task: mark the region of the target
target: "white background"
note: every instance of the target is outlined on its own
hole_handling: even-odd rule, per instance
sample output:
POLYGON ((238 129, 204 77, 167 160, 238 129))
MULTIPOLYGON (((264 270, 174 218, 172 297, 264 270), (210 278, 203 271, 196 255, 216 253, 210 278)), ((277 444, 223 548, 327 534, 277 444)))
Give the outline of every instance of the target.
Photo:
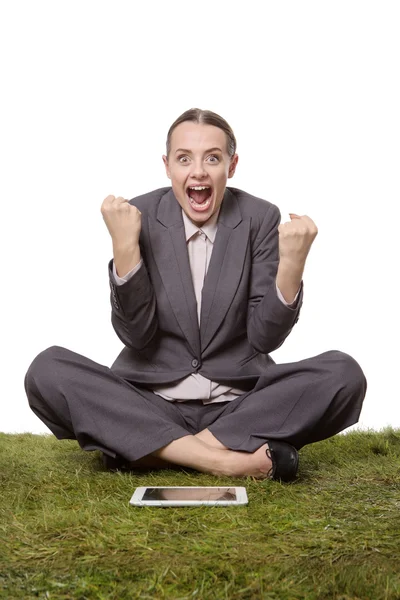
POLYGON ((285 222, 290 211, 311 216, 320 228, 305 271, 305 297, 301 318, 282 348, 272 355, 277 362, 295 361, 334 348, 354 355, 368 378, 368 392, 359 426, 363 428, 400 427, 398 345, 399 331, 397 279, 399 271, 400 127, 400 4, 396 1, 358 1, 212 2, 98 1, 32 2, 2 1, 0 11, 1 101, 1 361, 0 430, 6 432, 48 432, 28 407, 22 379, 34 356, 51 345, 62 345, 110 367, 122 346, 111 326, 107 264, 111 256, 111 241, 100 212, 101 201, 110 193, 131 198, 169 183, 162 165, 167 130, 176 117, 190 107, 208 108, 226 117, 237 135, 240 160, 235 177, 228 183, 279 205, 285 222))

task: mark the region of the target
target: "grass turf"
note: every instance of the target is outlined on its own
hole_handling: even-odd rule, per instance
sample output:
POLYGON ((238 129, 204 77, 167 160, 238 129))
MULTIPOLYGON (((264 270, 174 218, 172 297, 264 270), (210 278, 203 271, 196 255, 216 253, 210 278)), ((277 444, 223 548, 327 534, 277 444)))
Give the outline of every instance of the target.
POLYGON ((300 452, 299 480, 290 485, 277 482, 221 478, 195 472, 170 470, 128 473, 105 472, 98 452, 84 453, 74 441, 58 441, 51 436, 0 434, 0 598, 28 600, 32 598, 85 600, 156 599, 189 599, 354 600, 400 599, 400 431, 388 429, 380 432, 352 432, 306 447, 300 452), (184 507, 177 508, 131 507, 128 500, 138 485, 235 485, 246 485, 250 503, 243 507, 184 507))

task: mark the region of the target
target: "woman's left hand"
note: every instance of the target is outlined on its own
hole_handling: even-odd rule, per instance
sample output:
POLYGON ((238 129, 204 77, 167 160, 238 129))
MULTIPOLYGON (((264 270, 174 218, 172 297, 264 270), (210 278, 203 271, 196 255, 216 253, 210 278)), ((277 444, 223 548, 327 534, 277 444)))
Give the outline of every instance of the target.
POLYGON ((312 219, 306 215, 300 216, 289 212, 291 221, 285 223, 281 223, 278 228, 279 236, 279 250, 280 260, 292 264, 304 265, 309 251, 314 240, 318 233, 317 227, 312 219))

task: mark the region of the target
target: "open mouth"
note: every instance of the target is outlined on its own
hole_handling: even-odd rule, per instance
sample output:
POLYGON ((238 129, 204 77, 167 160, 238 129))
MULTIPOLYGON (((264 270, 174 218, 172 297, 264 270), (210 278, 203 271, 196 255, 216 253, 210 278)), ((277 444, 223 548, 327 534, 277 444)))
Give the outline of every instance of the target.
POLYGON ((200 212, 206 211, 210 207, 212 200, 212 188, 209 186, 191 186, 187 188, 186 192, 188 199, 191 206, 195 211, 200 212))

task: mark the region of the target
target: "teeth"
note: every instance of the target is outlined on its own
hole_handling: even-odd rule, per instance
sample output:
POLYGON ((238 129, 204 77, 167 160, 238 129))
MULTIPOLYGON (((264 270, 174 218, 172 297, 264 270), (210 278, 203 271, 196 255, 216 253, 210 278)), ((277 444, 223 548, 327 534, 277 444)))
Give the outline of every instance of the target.
POLYGON ((194 190, 200 191, 202 190, 209 189, 209 186, 193 186, 189 187, 189 189, 194 190))
POLYGON ((209 206, 211 203, 211 198, 210 198, 202 203, 200 204, 196 203, 189 195, 190 204, 194 206, 203 206, 201 207, 209 206))

